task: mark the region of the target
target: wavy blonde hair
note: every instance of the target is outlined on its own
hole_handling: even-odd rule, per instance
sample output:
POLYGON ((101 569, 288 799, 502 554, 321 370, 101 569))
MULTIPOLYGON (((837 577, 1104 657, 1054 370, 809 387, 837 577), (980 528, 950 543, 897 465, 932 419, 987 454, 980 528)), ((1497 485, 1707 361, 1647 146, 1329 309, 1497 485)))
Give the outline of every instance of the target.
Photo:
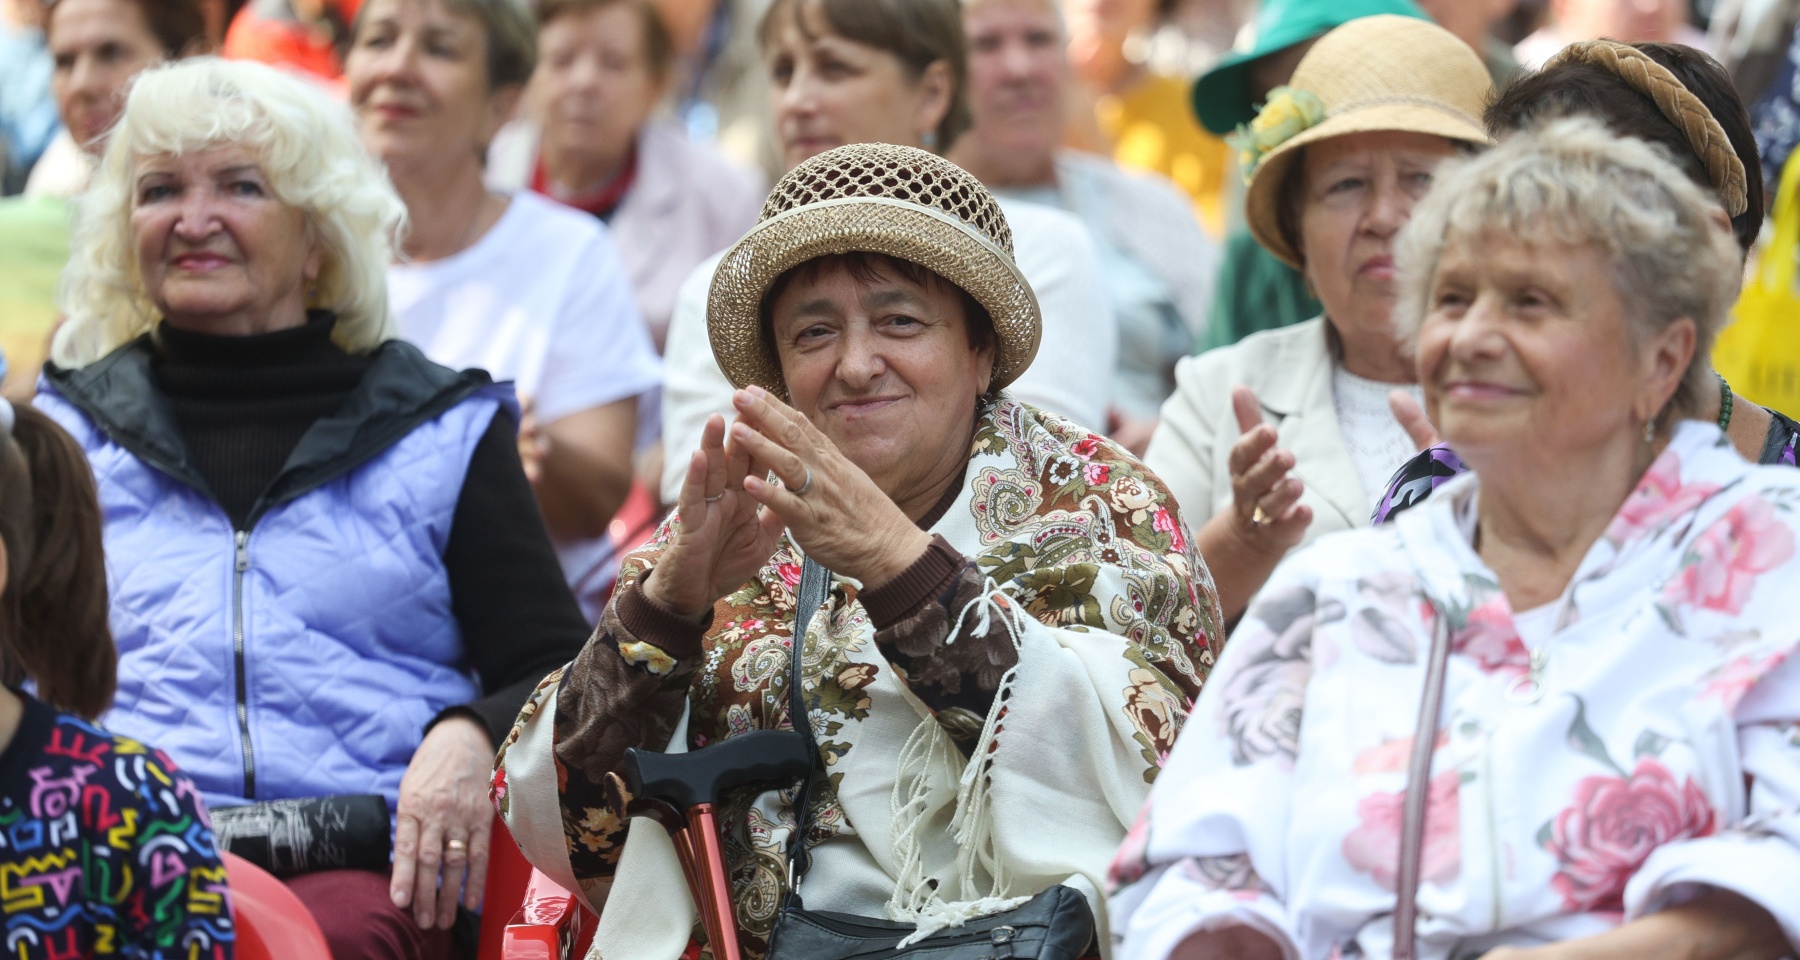
POLYGON ((1401 285, 1394 315, 1398 332, 1412 345, 1430 308, 1432 286, 1445 250, 1453 246, 1465 249, 1492 236, 1592 247, 1607 256, 1611 284, 1625 309, 1632 337, 1640 344, 1682 318, 1692 319, 1697 329, 1694 355, 1669 407, 1681 416, 1693 415, 1694 401, 1710 374, 1711 345, 1726 323, 1741 282, 1740 253, 1732 234, 1715 219, 1719 201, 1684 173, 1665 147, 1612 133, 1596 118, 1576 117, 1556 120, 1505 139, 1486 153, 1465 161, 1447 161, 1439 170, 1430 193, 1416 206, 1395 247, 1401 285))
POLYGON ((51 357, 60 367, 77 368, 93 362, 152 329, 161 319, 143 286, 130 229, 135 169, 139 159, 233 145, 252 149, 278 201, 304 212, 306 228, 324 255, 320 271, 306 304, 338 314, 332 340, 348 352, 365 353, 398 334, 388 309, 386 271, 407 214, 382 168, 361 145, 350 111, 309 82, 261 64, 202 57, 153 68, 137 76, 88 191, 76 201, 70 260, 59 282, 56 302, 67 318, 52 344, 51 357))

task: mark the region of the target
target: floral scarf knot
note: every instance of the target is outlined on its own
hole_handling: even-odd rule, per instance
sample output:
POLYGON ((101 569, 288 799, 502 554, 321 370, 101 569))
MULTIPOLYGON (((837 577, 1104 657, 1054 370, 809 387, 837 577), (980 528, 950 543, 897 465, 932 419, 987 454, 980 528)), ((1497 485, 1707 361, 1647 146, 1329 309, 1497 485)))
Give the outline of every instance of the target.
POLYGON ((1326 109, 1319 97, 1308 91, 1286 86, 1279 86, 1271 90, 1264 105, 1252 122, 1242 125, 1226 138, 1228 144, 1239 152, 1239 162, 1247 182, 1266 156, 1282 144, 1325 119, 1326 109))

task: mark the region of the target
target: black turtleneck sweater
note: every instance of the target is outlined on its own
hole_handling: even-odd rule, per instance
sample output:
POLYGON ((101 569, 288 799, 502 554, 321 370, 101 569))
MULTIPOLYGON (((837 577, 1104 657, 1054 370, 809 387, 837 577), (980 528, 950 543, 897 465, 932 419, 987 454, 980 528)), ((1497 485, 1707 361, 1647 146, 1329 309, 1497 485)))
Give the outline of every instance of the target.
MULTIPOLYGON (((484 697, 439 715, 464 714, 482 722, 497 745, 511 727, 528 694, 547 673, 574 658, 590 632, 567 586, 516 449, 517 422, 502 410, 474 449, 461 489, 443 559, 466 655, 481 679, 484 697)), ((370 367, 370 357, 347 354, 330 341, 334 317, 315 313, 304 327, 253 336, 214 336, 160 326, 152 371, 171 405, 191 461, 237 529, 245 529, 259 496, 269 487, 314 421, 337 412, 370 367)))

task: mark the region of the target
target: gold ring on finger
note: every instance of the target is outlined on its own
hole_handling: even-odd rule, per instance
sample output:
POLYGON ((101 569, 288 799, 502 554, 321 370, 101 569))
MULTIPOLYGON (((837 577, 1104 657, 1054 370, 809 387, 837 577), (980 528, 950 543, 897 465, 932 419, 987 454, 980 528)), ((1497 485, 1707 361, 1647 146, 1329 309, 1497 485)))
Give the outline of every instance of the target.
POLYGON ((446 849, 451 852, 458 853, 466 852, 467 846, 465 841, 458 839, 451 839, 446 842, 446 849))
POLYGON ((1270 518, 1259 505, 1253 508, 1252 522, 1254 526, 1261 527, 1269 522, 1270 518))

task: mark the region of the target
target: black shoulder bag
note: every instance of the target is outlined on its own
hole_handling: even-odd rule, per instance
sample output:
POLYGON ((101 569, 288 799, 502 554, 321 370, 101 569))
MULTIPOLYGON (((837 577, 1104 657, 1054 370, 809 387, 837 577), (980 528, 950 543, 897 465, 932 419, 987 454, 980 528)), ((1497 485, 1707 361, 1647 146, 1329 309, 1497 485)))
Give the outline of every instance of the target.
POLYGON ((772 931, 768 960, 995 960, 1012 957, 1033 960, 1077 960, 1093 945, 1095 922, 1085 896, 1065 885, 1055 885, 1015 909, 934 934, 901 950, 897 945, 917 930, 912 925, 831 912, 806 910, 797 889, 810 864, 804 841, 814 823, 810 806, 812 784, 822 767, 803 693, 803 646, 810 618, 825 602, 831 573, 810 559, 805 560, 800 581, 788 689, 790 722, 802 736, 811 760, 808 776, 800 782, 796 797, 796 827, 788 842, 789 892, 772 931))

